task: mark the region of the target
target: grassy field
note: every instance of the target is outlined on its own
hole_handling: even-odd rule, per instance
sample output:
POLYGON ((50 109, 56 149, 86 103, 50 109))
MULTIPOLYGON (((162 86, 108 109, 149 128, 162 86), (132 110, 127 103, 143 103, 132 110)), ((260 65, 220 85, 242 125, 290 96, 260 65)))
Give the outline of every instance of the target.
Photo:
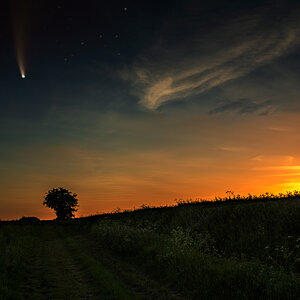
POLYGON ((67 221, 30 221, 0 222, 0 299, 245 299, 300 299, 300 197, 297 193, 277 196, 269 195, 243 198, 233 196, 213 202, 193 202, 179 200, 175 207, 150 208, 145 206, 141 209, 95 216, 67 221))

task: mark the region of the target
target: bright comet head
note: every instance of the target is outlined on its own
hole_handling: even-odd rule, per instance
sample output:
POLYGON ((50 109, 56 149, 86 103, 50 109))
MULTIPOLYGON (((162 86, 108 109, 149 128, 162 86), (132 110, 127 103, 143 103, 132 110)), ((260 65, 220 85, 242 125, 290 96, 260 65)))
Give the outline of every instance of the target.
POLYGON ((21 78, 25 78, 25 75, 24 74, 20 75, 23 77, 21 78))

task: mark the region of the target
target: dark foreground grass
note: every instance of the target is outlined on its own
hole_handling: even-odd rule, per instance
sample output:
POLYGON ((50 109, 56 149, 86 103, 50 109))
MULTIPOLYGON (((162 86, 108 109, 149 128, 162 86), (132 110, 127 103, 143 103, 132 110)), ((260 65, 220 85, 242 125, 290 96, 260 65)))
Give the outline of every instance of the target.
POLYGON ((291 197, 275 197, 255 199, 230 199, 213 203, 181 203, 177 207, 167 208, 148 208, 130 212, 112 214, 104 216, 92 216, 92 233, 96 239, 120 256, 144 268, 146 272, 168 284, 191 299, 299 299, 300 295, 299 266, 300 242, 300 199, 298 194, 291 197), (98 217, 98 224, 94 224, 98 217))
POLYGON ((294 193, 291 197, 274 197, 254 199, 231 198, 213 203, 193 203, 181 201, 175 207, 155 208, 144 207, 144 209, 121 213, 114 213, 73 220, 66 222, 0 222, 0 299, 43 299, 42 295, 52 299, 65 299, 63 295, 72 295, 72 300, 86 295, 86 299, 151 299, 151 294, 139 292, 138 296, 131 288, 135 283, 126 284, 117 276, 118 270, 111 271, 108 264, 101 264, 101 249, 105 248, 111 255, 138 270, 136 277, 132 272, 132 278, 138 278, 143 273, 157 283, 153 286, 163 286, 168 290, 167 294, 184 299, 300 299, 299 253, 300 249, 300 196, 294 193), (32 298, 29 291, 23 289, 29 274, 36 272, 35 268, 41 268, 31 281, 36 297, 32 298), (89 247, 83 247, 79 241, 88 241, 89 247), (78 280, 77 291, 72 284, 74 279, 78 280), (39 259, 38 251, 43 251, 43 256, 39 259), (59 277, 61 282, 55 282, 55 277, 59 277), (100 254, 93 257, 92 252, 100 254))
POLYGON ((67 237, 66 242, 67 246, 77 259, 77 263, 81 265, 86 271, 93 282, 99 287, 101 287, 101 299, 115 299, 126 300, 137 299, 136 295, 130 291, 126 289, 120 281, 108 270, 97 260, 83 251, 82 247, 71 237, 67 237))
POLYGON ((98 299, 121 300, 138 299, 133 292, 129 290, 108 270, 103 266, 99 260, 96 260, 84 251, 81 244, 72 238, 64 229, 64 224, 55 222, 51 222, 29 225, 31 224, 19 224, 15 222, 2 224, 0 228, 1 237, 0 282, 0 300, 9 299, 13 300, 22 299, 98 299))
POLYGON ((29 263, 30 254, 33 250, 37 242, 37 238, 32 226, 17 226, 10 224, 0 224, 0 299, 19 299, 21 296, 18 289, 20 283, 26 275, 26 267, 29 263))
POLYGON ((299 294, 299 280, 295 273, 263 263, 254 258, 250 260, 224 257, 218 253, 211 243, 211 238, 206 235, 192 236, 190 232, 177 228, 169 234, 161 234, 149 231, 142 228, 138 229, 118 222, 103 221, 92 229, 96 239, 104 243, 119 256, 143 267, 146 272, 157 278, 174 289, 176 289, 189 299, 296 299, 299 294))

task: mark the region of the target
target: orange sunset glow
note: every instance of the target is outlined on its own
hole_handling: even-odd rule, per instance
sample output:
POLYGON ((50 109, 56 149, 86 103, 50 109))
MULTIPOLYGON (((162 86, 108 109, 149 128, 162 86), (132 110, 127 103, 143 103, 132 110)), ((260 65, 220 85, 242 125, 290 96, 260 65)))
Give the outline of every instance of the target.
POLYGON ((41 205, 45 193, 55 187, 63 187, 77 194, 79 202, 78 217, 120 209, 133 209, 145 204, 153 206, 173 205, 175 198, 212 199, 216 196, 224 196, 227 190, 242 195, 268 192, 277 193, 300 189, 300 90, 299 79, 300 11, 297 2, 272 4, 268 1, 229 4, 217 3, 184 3, 152 5, 148 4, 107 4, 102 7, 98 1, 89 1, 84 6, 76 1, 71 5, 57 1, 14 0, 3 6, 5 25, 0 33, 2 57, 0 62, 2 71, 0 93, 1 109, 0 123, 0 220, 17 219, 23 216, 36 216, 42 219, 52 219, 56 215, 41 205))
POLYGON ((45 219, 52 219, 54 214, 43 207, 41 200, 45 192, 54 186, 63 186, 77 193, 80 201, 80 206, 77 216, 83 216, 98 213, 109 212, 116 208, 127 209, 137 208, 143 204, 158 206, 175 204, 174 198, 198 198, 211 199, 215 196, 224 196, 227 189, 239 194, 271 192, 276 193, 299 189, 300 159, 298 154, 299 144, 297 137, 299 130, 298 115, 289 113, 264 118, 253 116, 250 128, 243 117, 239 117, 229 123, 228 119, 233 116, 220 117, 212 116, 188 116, 177 123, 177 114, 175 113, 166 120, 164 116, 157 116, 155 122, 123 119, 113 115, 107 121, 137 137, 141 134, 141 123, 143 123, 143 132, 156 132, 160 127, 159 134, 162 141, 167 135, 169 144, 157 145, 150 151, 138 145, 134 146, 130 137, 121 141, 120 147, 126 147, 126 152, 116 151, 93 150, 82 147, 40 144, 34 147, 26 146, 21 151, 12 151, 10 155, 14 158, 15 169, 8 168, 9 162, 1 166, 7 170, 1 181, 6 188, 2 195, 1 208, 2 218, 18 218, 23 215, 37 215, 45 219), (22 168, 17 167, 22 162, 22 168))

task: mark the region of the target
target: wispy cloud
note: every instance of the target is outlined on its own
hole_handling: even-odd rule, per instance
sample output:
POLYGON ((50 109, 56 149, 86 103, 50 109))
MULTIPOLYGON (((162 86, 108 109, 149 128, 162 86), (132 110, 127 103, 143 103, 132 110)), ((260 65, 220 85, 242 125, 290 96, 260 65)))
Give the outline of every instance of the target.
POLYGON ((268 129, 272 131, 279 132, 286 132, 291 131, 291 128, 287 127, 275 126, 269 126, 268 129))
POLYGON ((291 171, 300 170, 300 166, 299 165, 296 165, 292 166, 274 166, 264 167, 260 167, 252 168, 252 170, 257 171, 265 171, 280 170, 284 170, 288 171, 291 170, 291 171))
POLYGON ((246 150, 247 149, 243 147, 231 146, 220 146, 219 149, 223 151, 234 152, 241 152, 246 150))
POLYGON ((253 114, 253 113, 261 115, 266 115, 274 111, 277 108, 269 101, 265 101, 261 103, 258 103, 253 101, 249 99, 240 99, 236 101, 226 101, 221 105, 214 109, 209 111, 210 114, 215 114, 227 112, 235 112, 241 114, 253 114))
MULTIPOLYGON (((250 159, 253 161, 266 163, 273 164, 275 163, 273 162, 277 162, 277 164, 284 164, 284 167, 286 167, 286 165, 290 165, 295 159, 295 157, 290 155, 258 155, 250 159)), ((271 168, 273 168, 272 166, 271 168)))
POLYGON ((289 173, 285 174, 287 173, 279 174, 272 174, 272 176, 279 177, 291 177, 300 176, 300 173, 298 172, 296 173, 289 173))
MULTIPOLYGON (((185 98, 202 93, 227 82, 236 79, 285 54, 299 45, 299 32, 298 19, 295 15, 299 16, 299 12, 293 12, 286 16, 285 20, 275 23, 273 13, 266 8, 261 11, 246 15, 234 20, 220 22, 219 27, 210 28, 205 32, 196 32, 187 38, 184 44, 168 43, 167 39, 169 27, 164 33, 163 38, 159 39, 154 47, 144 54, 142 59, 135 64, 129 72, 124 76, 131 81, 135 93, 139 98, 139 104, 150 110, 155 110, 165 103, 173 100, 185 98)), ((263 104, 249 103, 245 106, 245 102, 230 103, 232 108, 242 113, 248 113, 261 110, 263 104)), ((231 107, 218 108, 223 111, 231 107)))

